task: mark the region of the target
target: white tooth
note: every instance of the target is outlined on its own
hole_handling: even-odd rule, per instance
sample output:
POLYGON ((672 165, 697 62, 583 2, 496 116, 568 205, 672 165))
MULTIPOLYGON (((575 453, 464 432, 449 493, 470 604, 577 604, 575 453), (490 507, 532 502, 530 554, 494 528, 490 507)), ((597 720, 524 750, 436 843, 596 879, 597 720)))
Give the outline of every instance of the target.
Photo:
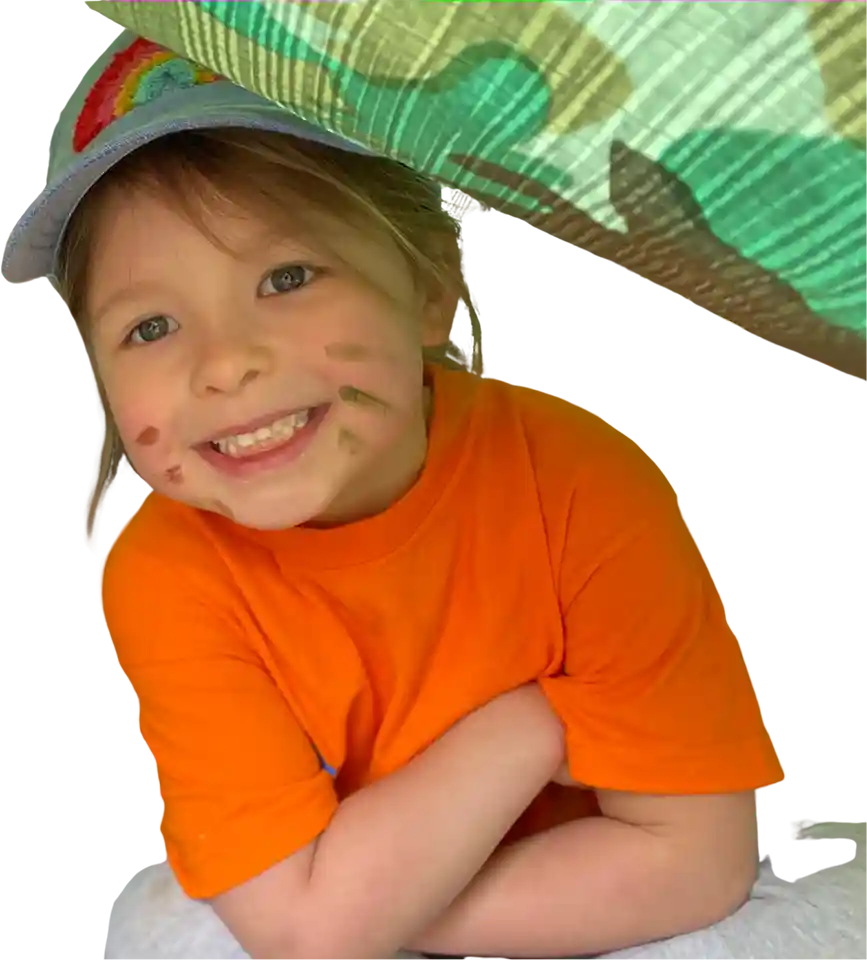
POLYGON ((284 439, 289 437, 298 429, 306 425, 309 419, 310 410, 308 409, 277 421, 268 427, 263 427, 252 433, 222 439, 217 442, 219 448, 222 453, 236 456, 244 450, 254 445, 275 439, 284 439))

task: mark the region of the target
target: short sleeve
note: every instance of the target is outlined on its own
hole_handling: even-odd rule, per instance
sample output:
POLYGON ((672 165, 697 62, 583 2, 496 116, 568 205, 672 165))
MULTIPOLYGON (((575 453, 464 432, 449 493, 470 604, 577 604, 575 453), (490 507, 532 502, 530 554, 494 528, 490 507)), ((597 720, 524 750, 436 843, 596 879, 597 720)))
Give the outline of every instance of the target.
POLYGON ((244 635, 240 620, 234 616, 227 584, 206 567, 168 562, 165 555, 116 546, 107 561, 103 578, 103 603, 106 622, 122 667, 140 700, 140 730, 155 759, 165 808, 162 826, 168 860, 183 890, 193 899, 209 899, 255 876, 302 848, 324 830, 338 805, 333 783, 285 699, 244 635))
POLYGON ((633 447, 577 490, 564 547, 563 572, 565 659, 562 674, 540 682, 566 728, 570 773, 575 780, 596 788, 660 794, 726 793, 752 789, 782 780, 783 773, 764 724, 740 647, 726 620, 723 605, 707 568, 679 510, 675 494, 653 462, 633 447))

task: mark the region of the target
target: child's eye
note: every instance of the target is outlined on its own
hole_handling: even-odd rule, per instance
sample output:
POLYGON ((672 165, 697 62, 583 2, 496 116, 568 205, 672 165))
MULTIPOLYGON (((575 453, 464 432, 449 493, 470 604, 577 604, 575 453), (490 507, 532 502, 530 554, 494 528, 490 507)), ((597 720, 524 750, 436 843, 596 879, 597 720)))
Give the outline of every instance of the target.
POLYGON ((304 271, 309 271, 312 276, 318 272, 312 267, 302 264, 288 264, 280 267, 270 272, 260 285, 259 290, 260 295, 266 297, 289 292, 294 289, 304 285, 304 271))
POLYGON ((135 340, 133 335, 142 330, 149 330, 153 332, 156 326, 168 322, 171 318, 164 315, 157 315, 148 318, 142 321, 134 327, 123 341, 125 344, 140 345, 154 342, 162 337, 156 335, 153 339, 135 340))

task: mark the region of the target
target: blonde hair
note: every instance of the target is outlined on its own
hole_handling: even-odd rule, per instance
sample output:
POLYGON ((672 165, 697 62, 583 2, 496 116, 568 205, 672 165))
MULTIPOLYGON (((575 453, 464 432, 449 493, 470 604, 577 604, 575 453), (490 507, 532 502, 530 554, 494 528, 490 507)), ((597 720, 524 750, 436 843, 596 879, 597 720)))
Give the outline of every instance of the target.
POLYGON ((62 238, 54 282, 75 320, 92 367, 105 417, 105 434, 96 484, 89 503, 86 534, 90 539, 98 507, 126 452, 113 417, 96 361, 87 310, 87 290, 90 256, 98 215, 108 193, 116 187, 140 187, 168 192, 181 211, 207 233, 201 214, 206 195, 243 202, 277 227, 290 225, 329 249, 352 270, 356 269, 325 241, 314 223, 318 212, 390 238, 403 253, 413 277, 427 292, 455 291, 466 306, 471 320, 474 345, 471 367, 462 351, 451 341, 423 350, 424 361, 482 376, 481 328, 463 273, 460 247, 461 221, 444 207, 435 181, 397 161, 346 152, 284 134, 243 129, 223 128, 171 134, 145 145, 118 163, 90 190, 75 211, 62 238))

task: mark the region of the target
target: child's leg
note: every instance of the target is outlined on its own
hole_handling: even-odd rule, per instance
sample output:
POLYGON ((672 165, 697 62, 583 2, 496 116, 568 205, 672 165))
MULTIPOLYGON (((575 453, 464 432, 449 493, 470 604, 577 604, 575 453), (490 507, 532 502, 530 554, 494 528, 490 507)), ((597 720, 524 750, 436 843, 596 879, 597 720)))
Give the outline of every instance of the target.
MULTIPOLYGON (((138 873, 124 889, 114 904, 110 918, 105 957, 127 960, 250 960, 248 955, 208 904, 188 898, 179 885, 167 862, 146 868, 138 873)), ((399 957, 410 958, 419 956, 411 953, 400 953, 399 957)))

